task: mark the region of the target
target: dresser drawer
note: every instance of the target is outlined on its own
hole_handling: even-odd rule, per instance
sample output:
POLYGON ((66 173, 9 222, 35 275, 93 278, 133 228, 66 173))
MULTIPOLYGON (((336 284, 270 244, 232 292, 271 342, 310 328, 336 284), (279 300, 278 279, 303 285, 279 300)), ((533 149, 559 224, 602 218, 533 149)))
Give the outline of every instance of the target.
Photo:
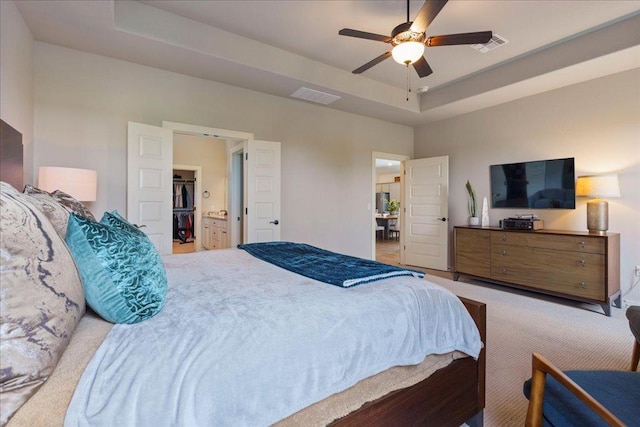
POLYGON ((489 250, 488 247, 485 256, 479 256, 479 254, 475 252, 460 251, 456 252, 456 262, 455 269, 456 273, 464 273, 480 277, 490 277, 490 257, 489 250))
POLYGON ((225 220, 216 219, 212 219, 212 224, 214 227, 226 229, 226 227, 227 221, 225 220))
POLYGON ((463 249, 473 251, 478 250, 488 250, 491 242, 491 232, 486 230, 476 229, 456 229, 456 247, 465 248, 463 249))
POLYGON ((464 273, 481 277, 490 277, 490 261, 491 235, 489 231, 478 229, 456 229, 455 236, 455 271, 459 273, 464 273))
POLYGON ((533 287, 543 290, 602 301, 606 300, 605 281, 605 255, 560 251, 522 246, 506 245, 492 245, 491 260, 491 279, 533 287))
POLYGON ((491 241, 495 243, 561 250, 562 251, 572 251, 586 253, 605 254, 605 239, 596 237, 544 234, 532 232, 521 232, 491 231, 491 241))

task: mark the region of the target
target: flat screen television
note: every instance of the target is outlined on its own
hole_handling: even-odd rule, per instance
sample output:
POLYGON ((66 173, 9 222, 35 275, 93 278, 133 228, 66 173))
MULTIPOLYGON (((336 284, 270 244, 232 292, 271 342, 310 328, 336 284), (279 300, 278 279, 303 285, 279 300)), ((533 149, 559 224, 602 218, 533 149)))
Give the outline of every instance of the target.
POLYGON ((574 157, 561 159, 534 161, 496 165, 490 165, 491 189, 491 208, 519 208, 542 209, 575 209, 575 176, 574 157))

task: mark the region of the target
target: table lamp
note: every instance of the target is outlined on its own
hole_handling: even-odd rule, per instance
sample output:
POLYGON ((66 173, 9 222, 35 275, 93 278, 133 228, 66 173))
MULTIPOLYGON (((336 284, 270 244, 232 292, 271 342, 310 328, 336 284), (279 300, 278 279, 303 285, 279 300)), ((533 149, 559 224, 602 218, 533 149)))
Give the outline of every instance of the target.
POLYGON ((61 167, 39 167, 38 188, 50 192, 57 190, 62 191, 70 195, 79 201, 84 202, 96 201, 97 189, 97 172, 92 170, 61 167))
POLYGON ((609 175, 587 176, 579 176, 576 183, 576 196, 596 197, 587 203, 587 227, 590 233, 601 234, 605 234, 608 229, 608 202, 600 198, 621 197, 618 178, 617 174, 607 174, 609 175))

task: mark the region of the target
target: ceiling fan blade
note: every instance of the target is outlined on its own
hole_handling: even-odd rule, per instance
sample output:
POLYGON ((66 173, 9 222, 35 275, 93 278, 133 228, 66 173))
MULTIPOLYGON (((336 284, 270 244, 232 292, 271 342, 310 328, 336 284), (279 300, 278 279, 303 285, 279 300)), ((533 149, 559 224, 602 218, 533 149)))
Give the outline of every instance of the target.
POLYGON ((423 56, 418 60, 412 64, 413 66, 420 78, 425 77, 433 73, 433 71, 423 56))
POLYGON ((391 37, 362 31, 345 28, 339 31, 339 35, 354 37, 373 40, 388 43, 393 39, 391 37))
POLYGON ((462 45, 467 44, 487 43, 492 37, 492 31, 485 31, 481 32, 477 32, 445 35, 440 35, 428 37, 425 43, 428 46, 462 45))
POLYGON ((423 33, 445 5, 448 0, 426 0, 412 24, 411 29, 413 32, 423 33))
POLYGON ((355 74, 359 74, 365 71, 383 61, 391 56, 391 52, 389 51, 372 60, 358 68, 351 73, 355 74))

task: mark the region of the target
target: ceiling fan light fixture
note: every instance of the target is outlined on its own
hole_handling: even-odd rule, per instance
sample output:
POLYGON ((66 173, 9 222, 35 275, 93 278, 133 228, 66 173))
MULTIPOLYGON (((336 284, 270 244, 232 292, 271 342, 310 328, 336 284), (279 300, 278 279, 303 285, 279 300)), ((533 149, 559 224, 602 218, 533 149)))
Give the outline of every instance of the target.
POLYGON ((393 47, 392 52, 392 56, 395 61, 400 64, 407 65, 412 64, 418 60, 423 56, 425 47, 423 43, 415 41, 406 41, 408 42, 403 42, 393 47))
POLYGON ((420 78, 428 77, 433 71, 424 56, 425 47, 484 44, 492 41, 493 31, 472 32, 431 36, 427 37, 425 31, 430 24, 449 0, 425 0, 414 21, 410 21, 410 0, 406 0, 407 4, 407 16, 406 21, 396 26, 388 36, 346 28, 339 31, 339 35, 371 40, 391 44, 392 50, 386 52, 352 71, 353 74, 360 74, 392 56, 395 62, 407 66, 407 88, 409 88, 409 65, 413 65, 414 69, 420 78))

